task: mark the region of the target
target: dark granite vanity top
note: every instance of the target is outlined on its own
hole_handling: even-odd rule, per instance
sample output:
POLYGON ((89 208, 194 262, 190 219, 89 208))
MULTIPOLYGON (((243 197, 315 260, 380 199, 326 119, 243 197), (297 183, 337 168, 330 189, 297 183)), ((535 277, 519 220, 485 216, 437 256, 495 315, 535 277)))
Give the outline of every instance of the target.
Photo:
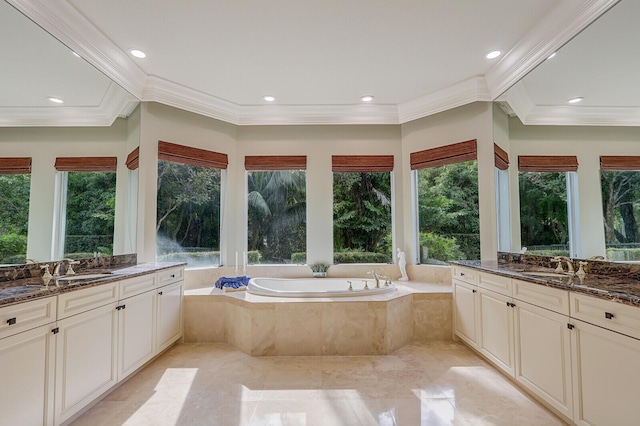
POLYGON ((66 280, 50 279, 47 284, 42 276, 25 277, 17 279, 0 281, 0 307, 35 299, 42 298, 85 288, 92 287, 147 274, 162 270, 185 265, 185 263, 177 263, 164 262, 160 263, 148 263, 125 266, 119 265, 111 267, 95 268, 76 271, 76 276, 80 279, 66 280), (89 274, 109 274, 102 277, 89 278, 83 279, 82 276, 89 274))
MULTIPOLYGON (((529 282, 570 291, 577 292, 604 299, 635 306, 640 306, 640 280, 638 274, 639 265, 629 265, 600 261, 588 261, 587 272, 585 276, 581 277, 577 275, 561 274, 550 276, 539 276, 526 274, 535 272, 548 273, 553 273, 556 268, 551 266, 550 257, 509 254, 500 254, 498 261, 487 261, 471 260, 451 262, 452 264, 476 269, 494 274, 529 282)), ((572 259, 575 264, 575 270, 578 270, 578 260, 572 259)))

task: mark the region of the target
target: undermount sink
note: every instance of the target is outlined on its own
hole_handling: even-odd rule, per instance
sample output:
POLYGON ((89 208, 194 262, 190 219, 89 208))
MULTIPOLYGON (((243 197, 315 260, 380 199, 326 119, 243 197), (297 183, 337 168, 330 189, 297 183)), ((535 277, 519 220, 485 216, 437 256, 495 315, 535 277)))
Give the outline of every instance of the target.
POLYGON ((95 273, 93 274, 86 274, 68 275, 61 277, 55 279, 58 281, 63 281, 82 280, 95 279, 104 278, 112 276, 112 274, 110 273, 95 273))
POLYGON ((571 276, 565 273, 553 272, 539 272, 531 271, 529 272, 525 271, 521 271, 518 273, 525 275, 535 276, 546 277, 552 277, 567 278, 571 276))

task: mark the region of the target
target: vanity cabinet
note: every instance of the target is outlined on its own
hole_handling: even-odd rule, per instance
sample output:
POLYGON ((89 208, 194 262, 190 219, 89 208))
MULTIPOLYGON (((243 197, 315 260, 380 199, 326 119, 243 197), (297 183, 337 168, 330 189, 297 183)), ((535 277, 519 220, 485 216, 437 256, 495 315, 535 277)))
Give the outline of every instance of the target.
POLYGON ((158 274, 158 281, 162 286, 158 288, 156 298, 157 302, 156 333, 156 353, 162 351, 168 347, 181 337, 183 332, 182 309, 183 287, 182 268, 178 268, 163 272, 158 274))
POLYGON ((55 345, 55 324, 56 296, 7 307, 0 308, 0 318, 2 322, 0 329, 0 377, 2 381, 0 388, 0 423, 10 425, 45 425, 53 423, 53 400, 55 345))
POLYGON ((514 318, 512 304, 512 298, 492 291, 480 288, 479 293, 480 315, 480 324, 481 340, 480 351, 498 367, 511 376, 515 375, 514 374, 515 357, 514 352, 514 318))
POLYGON ((464 341, 470 346, 477 349, 480 343, 480 335, 479 326, 480 322, 479 313, 479 294, 475 283, 476 273, 475 271, 457 267, 454 267, 453 274, 453 292, 455 309, 454 310, 454 331, 455 335, 464 341))
POLYGON ((76 313, 58 320, 59 333, 57 338, 56 359, 55 413, 56 425, 64 422, 117 383, 118 310, 116 310, 117 298, 108 296, 117 295, 117 282, 63 294, 59 296, 59 305, 74 307, 67 310, 76 313), (91 307, 78 314, 79 306, 91 307))

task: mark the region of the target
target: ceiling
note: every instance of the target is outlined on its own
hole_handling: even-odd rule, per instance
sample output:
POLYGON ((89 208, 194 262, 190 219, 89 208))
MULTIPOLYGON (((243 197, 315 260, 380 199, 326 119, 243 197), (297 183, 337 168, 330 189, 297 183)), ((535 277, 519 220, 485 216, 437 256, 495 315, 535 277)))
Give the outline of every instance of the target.
MULTIPOLYGON (((137 100, 159 102, 239 125, 278 124, 399 124, 476 101, 493 101, 615 4, 619 0, 493 0, 487 3, 474 0, 408 0, 393 2, 386 0, 329 0, 317 1, 277 0, 192 1, 5 0, 88 61, 84 63, 28 21, 20 22, 15 11, 3 4, 0 10, 0 51, 8 58, 0 84, 0 125, 54 125, 57 110, 61 125, 81 116, 80 125, 90 125, 92 113, 97 126, 129 113, 137 100), (48 95, 65 98, 64 107, 50 105, 48 95), (145 51, 148 57, 136 60, 128 51, 133 48, 145 51), (498 48, 504 55, 491 61, 484 54, 498 48), (367 93, 376 97, 372 103, 363 103, 359 98, 367 93), (263 100, 265 94, 277 98, 272 104, 263 100), (110 78, 93 72, 89 63, 110 78)), ((525 80, 501 100, 516 113, 532 114, 538 106, 560 105, 566 101, 557 87, 539 91, 544 79, 557 79, 555 71, 537 80, 525 80)), ((606 34, 595 34, 585 45, 588 50, 606 34)), ((563 88, 576 80, 569 76, 559 87, 563 88)))

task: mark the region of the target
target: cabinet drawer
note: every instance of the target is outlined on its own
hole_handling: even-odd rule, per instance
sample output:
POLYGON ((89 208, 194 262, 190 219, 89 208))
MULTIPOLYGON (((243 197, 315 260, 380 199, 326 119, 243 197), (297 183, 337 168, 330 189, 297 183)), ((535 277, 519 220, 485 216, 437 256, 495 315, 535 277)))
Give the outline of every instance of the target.
POLYGON ((640 339, 640 308, 580 294, 570 293, 570 301, 571 317, 614 331, 639 339, 640 339))
POLYGON ((27 330, 56 321, 56 296, 26 302, 2 308, 0 308, 0 338, 7 337, 18 333, 27 330))
POLYGON ((478 286, 507 296, 512 296, 512 286, 511 279, 509 278, 487 273, 479 273, 478 276, 478 286))
POLYGON ((120 282, 120 287, 119 296, 120 300, 130 297, 155 289, 157 286, 157 274, 149 274, 125 280, 120 282))
POLYGON ((118 294, 119 282, 115 282, 61 294, 58 297, 58 319, 62 319, 74 315, 114 302, 118 301, 118 294))
POLYGON ((477 282, 477 277, 478 273, 476 270, 454 266, 452 271, 453 279, 475 285, 477 282))
POLYGON ((569 316, 569 293, 568 291, 517 280, 512 280, 513 290, 513 298, 519 300, 565 315, 569 316))
POLYGON ((180 267, 158 272, 158 287, 159 287, 179 281, 183 280, 184 268, 180 267))

